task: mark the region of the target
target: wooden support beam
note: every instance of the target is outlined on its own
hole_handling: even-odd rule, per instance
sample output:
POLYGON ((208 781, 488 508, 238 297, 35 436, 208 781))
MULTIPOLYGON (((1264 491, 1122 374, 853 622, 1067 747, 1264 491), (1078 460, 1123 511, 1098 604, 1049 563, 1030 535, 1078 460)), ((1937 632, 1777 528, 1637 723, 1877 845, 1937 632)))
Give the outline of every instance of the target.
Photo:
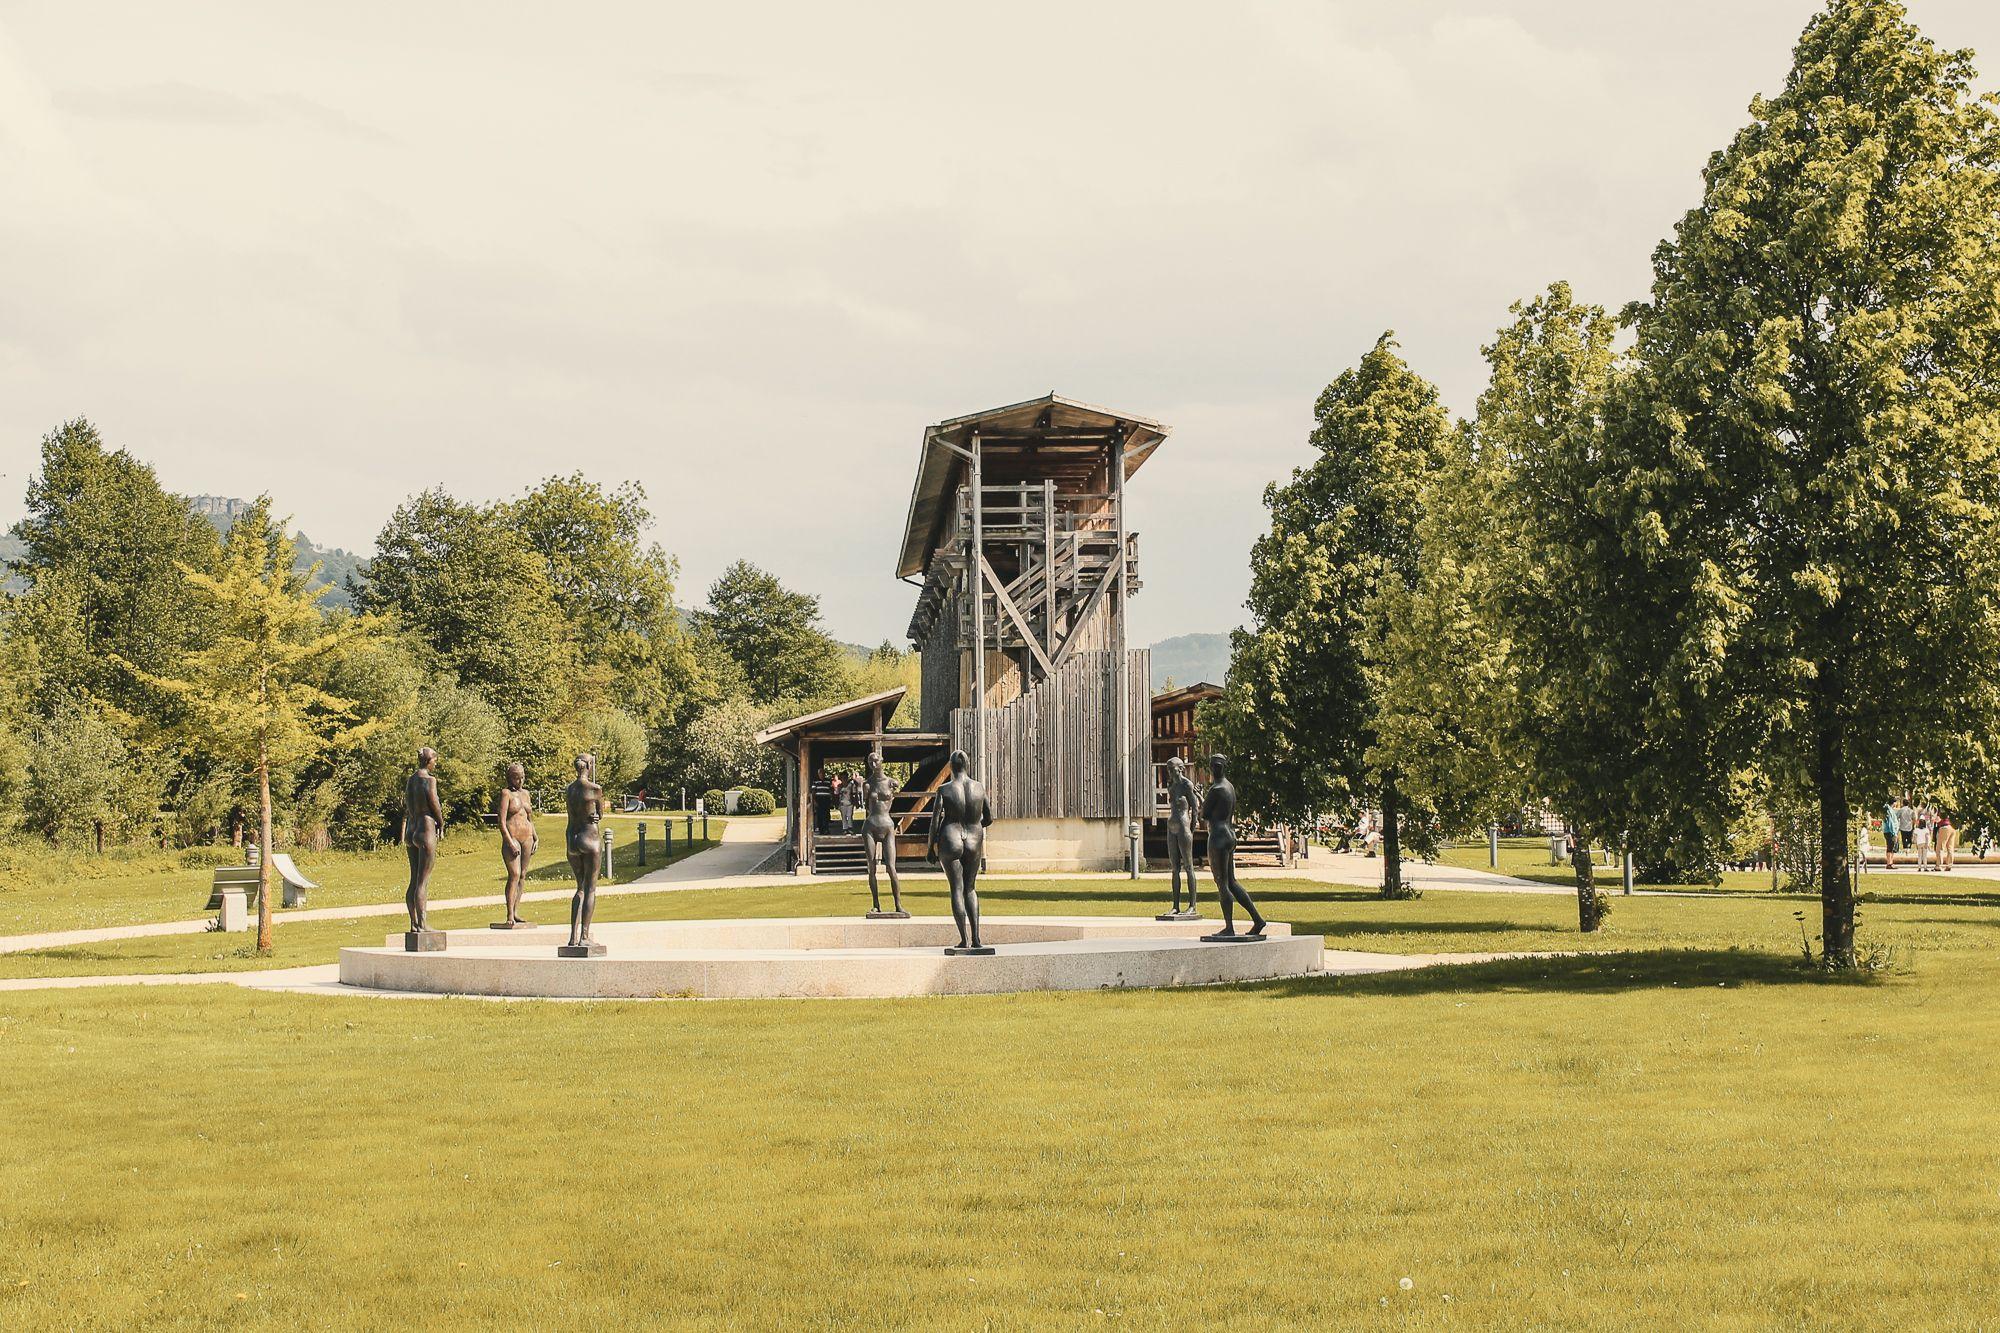
POLYGON ((1012 621, 1026 642, 1027 646, 1039 662, 1046 673, 1054 674, 1054 664, 1037 641, 1033 631, 986 558, 982 553, 979 558, 979 567, 981 574, 994 593, 1001 609, 1012 621))
POLYGON ((1098 580, 1081 607, 1063 644, 1054 657, 1054 664, 1060 666, 1072 656, 1077 646, 1077 642, 1097 605, 1105 596, 1120 572, 1115 562, 1101 571, 1098 580))

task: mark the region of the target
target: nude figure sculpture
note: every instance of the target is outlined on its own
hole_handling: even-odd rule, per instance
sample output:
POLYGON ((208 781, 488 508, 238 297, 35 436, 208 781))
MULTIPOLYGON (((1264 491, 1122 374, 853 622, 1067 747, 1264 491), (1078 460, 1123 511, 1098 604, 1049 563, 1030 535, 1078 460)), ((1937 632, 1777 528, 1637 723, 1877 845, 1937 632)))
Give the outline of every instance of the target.
POLYGON ((1207 827, 1208 859, 1220 900, 1225 923, 1223 931, 1201 938, 1205 941, 1262 940, 1266 922, 1237 878, 1234 865, 1236 839, 1234 829, 1235 789, 1226 776, 1226 756, 1211 755, 1210 766, 1213 780, 1204 799, 1203 817, 1207 827), (1251 931, 1240 934, 1235 929, 1233 911, 1236 904, 1241 905, 1251 916, 1251 931))
MULTIPOLYGON (((404 789, 403 841, 407 852, 410 874, 406 898, 411 936, 430 934, 427 919, 428 883, 435 865, 437 847, 443 820, 433 769, 438 758, 435 750, 427 746, 419 749, 416 770, 407 777, 404 789)), ((405 944, 414 949, 414 939, 405 944)))
POLYGON ((576 778, 565 788, 567 858, 577 885, 571 908, 571 929, 568 943, 558 949, 559 957, 587 957, 603 955, 604 947, 591 941, 591 927, 602 854, 601 820, 603 812, 603 788, 594 781, 595 757, 583 753, 574 760, 576 778))
POLYGON ((959 946, 945 950, 949 954, 991 955, 996 951, 981 944, 976 878, 983 856, 985 829, 992 821, 991 808, 983 785, 967 775, 968 757, 963 751, 953 751, 949 759, 952 777, 940 786, 936 796, 927 850, 928 859, 942 862, 949 886, 952 910, 959 934, 959 946))
POLYGON ((1187 774, 1185 760, 1176 754, 1168 762, 1167 789, 1170 805, 1167 833, 1173 900, 1172 911, 1159 919, 1199 920, 1196 902, 1197 878, 1193 854, 1194 820, 1200 794, 1187 774), (1182 906, 1181 885, 1184 874, 1187 885, 1186 906, 1182 906))
POLYGON ((520 918, 519 909, 525 878, 538 845, 532 794, 525 789, 525 771, 521 763, 510 763, 506 771, 506 784, 499 796, 496 808, 496 821, 500 832, 502 857, 506 875, 506 919, 494 928, 517 929, 529 926, 520 918))
POLYGON ((871 917, 907 918, 909 914, 904 910, 900 901, 900 884, 896 861, 896 827, 891 811, 896 786, 886 774, 880 751, 869 753, 866 761, 867 773, 865 788, 866 814, 864 833, 868 856, 868 876, 872 904, 871 917), (893 909, 885 914, 880 905, 877 866, 878 858, 886 872, 891 890, 893 909))

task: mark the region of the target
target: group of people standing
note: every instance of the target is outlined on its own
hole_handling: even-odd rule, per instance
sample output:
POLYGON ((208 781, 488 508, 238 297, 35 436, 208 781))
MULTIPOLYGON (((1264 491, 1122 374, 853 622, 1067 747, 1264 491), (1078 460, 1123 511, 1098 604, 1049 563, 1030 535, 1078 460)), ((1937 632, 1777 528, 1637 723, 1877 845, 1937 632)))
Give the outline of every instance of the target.
POLYGON ((1884 808, 1881 828, 1884 844, 1886 869, 1895 869, 1897 854, 1902 853, 1914 857, 1917 871, 1949 871, 1953 868, 1959 834, 1950 811, 1925 804, 1920 805, 1906 795, 1894 797, 1884 808))

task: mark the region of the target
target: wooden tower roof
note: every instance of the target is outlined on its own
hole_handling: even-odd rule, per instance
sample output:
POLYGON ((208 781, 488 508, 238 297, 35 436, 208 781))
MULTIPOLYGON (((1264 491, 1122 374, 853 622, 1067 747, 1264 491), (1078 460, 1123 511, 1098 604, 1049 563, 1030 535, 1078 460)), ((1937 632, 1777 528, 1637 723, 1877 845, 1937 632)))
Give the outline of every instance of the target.
POLYGON ((896 576, 902 578, 922 575, 948 521, 972 436, 977 433, 990 479, 997 463, 1011 459, 1018 469, 1036 476, 1061 478, 1066 472, 1096 468, 1108 443, 1123 438, 1124 475, 1129 479, 1167 436, 1170 428, 1150 419, 1119 413, 1052 394, 940 422, 925 429, 896 576))

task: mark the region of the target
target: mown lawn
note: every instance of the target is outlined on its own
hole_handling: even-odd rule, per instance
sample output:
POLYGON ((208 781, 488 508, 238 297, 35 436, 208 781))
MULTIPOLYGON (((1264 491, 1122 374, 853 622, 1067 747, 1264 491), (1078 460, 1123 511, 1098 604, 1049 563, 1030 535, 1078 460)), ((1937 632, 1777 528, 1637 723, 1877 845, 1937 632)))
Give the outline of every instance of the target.
MULTIPOLYGON (((1618 954, 1220 989, 843 1002, 503 1003, 285 996, 212 988, 0 994, 0 1325, 19 1327, 1083 1326, 1206 1327, 1974 1327, 1992 1321, 2000 1220, 2000 912, 1968 905, 1878 904, 1866 929, 1924 937, 1915 965, 1867 985, 1814 981, 1776 945, 1727 951, 1756 901, 1661 899, 1619 903, 1618 954)), ((1273 906, 1304 924, 1340 922, 1371 944, 1546 939, 1563 899, 1435 893, 1416 903, 1273 906)), ((739 910, 733 891, 605 901, 608 908, 739 910)))
MULTIPOLYGON (((128 870, 89 865, 86 858, 47 854, 0 873, 0 935, 145 924, 202 916, 209 894, 213 869, 170 869, 172 858, 157 855, 128 870)), ((293 857, 303 874, 320 886, 309 895, 309 908, 401 901, 408 882, 407 858, 400 845, 363 852, 298 853, 293 857)), ((430 889, 433 900, 501 892, 505 886, 496 832, 486 827, 453 826, 443 838, 430 889)), ((530 889, 555 888, 571 881, 563 856, 564 816, 544 814, 537 819, 541 845, 530 875, 530 889)), ((614 833, 615 859, 622 880, 635 875, 636 817, 608 816, 604 825, 614 833)), ((696 843, 686 842, 684 821, 674 822, 674 860, 719 842, 726 819, 709 820, 709 842, 700 841, 701 819, 695 819, 696 843)), ((649 816, 648 870, 662 866, 661 818, 649 816)))
MULTIPOLYGON (((1933 892, 1948 893, 1954 884, 1976 881, 1961 892, 1993 892, 1995 879, 2000 879, 2000 854, 1982 863, 1975 854, 1961 849, 1956 868, 1951 874, 1920 875, 1903 867, 1886 875, 1878 865, 1862 876, 1862 891, 1905 891, 1913 881, 1933 892)), ((1503 838, 1500 843, 1498 873, 1536 882, 1572 887, 1576 881, 1569 865, 1549 866, 1547 838, 1503 838)), ((1767 871, 1723 871, 1719 885, 1654 883, 1640 876, 1634 886, 1686 892, 1720 891, 1769 893, 1772 888, 1772 875, 1767 871)), ((1479 870, 1492 870, 1486 843, 1448 845, 1437 858, 1441 863, 1479 870)), ((1598 886, 1616 891, 1620 885, 1620 868, 1616 862, 1606 866, 1599 855, 1595 871, 1598 886)))

